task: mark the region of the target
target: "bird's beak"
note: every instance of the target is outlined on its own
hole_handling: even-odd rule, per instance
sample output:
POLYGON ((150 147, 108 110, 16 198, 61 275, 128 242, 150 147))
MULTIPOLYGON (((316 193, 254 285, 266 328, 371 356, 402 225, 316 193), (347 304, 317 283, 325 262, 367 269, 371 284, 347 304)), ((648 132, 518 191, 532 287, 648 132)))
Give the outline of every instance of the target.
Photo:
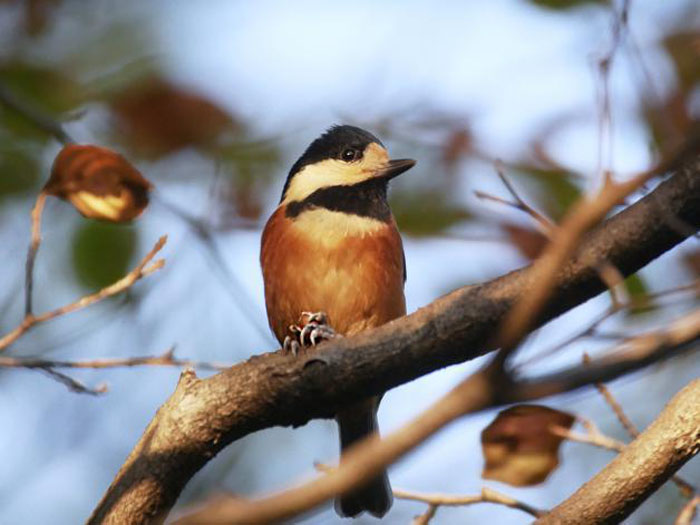
POLYGON ((391 179, 403 173, 415 165, 417 161, 410 159, 397 159, 388 161, 386 165, 378 170, 375 176, 382 178, 391 179))

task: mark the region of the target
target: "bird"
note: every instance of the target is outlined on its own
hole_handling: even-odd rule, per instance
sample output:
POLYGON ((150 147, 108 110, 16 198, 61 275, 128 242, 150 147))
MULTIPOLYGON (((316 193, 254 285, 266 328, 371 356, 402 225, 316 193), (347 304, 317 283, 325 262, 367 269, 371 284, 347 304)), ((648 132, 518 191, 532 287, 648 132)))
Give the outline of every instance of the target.
MULTIPOLYGON (((413 159, 391 160, 383 143, 372 133, 352 125, 334 125, 312 142, 291 168, 286 179, 279 204, 266 223, 262 234, 260 260, 263 274, 265 302, 270 328, 285 350, 296 354, 300 348, 337 336, 350 336, 406 315, 405 291, 406 265, 402 241, 387 199, 389 181, 416 165, 413 159)), ((335 508, 341 517, 354 517, 365 511, 382 518, 392 505, 393 498, 387 474, 383 472, 365 485, 336 499, 335 508)), ((341 453, 359 440, 378 431, 377 413, 380 397, 369 396, 336 413, 339 430, 341 453)))

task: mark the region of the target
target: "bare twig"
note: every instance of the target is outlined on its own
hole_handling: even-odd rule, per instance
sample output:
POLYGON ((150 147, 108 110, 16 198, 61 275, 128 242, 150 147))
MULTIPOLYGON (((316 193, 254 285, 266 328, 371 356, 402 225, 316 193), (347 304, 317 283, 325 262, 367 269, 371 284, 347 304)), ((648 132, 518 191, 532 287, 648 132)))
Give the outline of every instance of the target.
MULTIPOLYGON (((545 512, 528 504, 484 486, 478 495, 456 495, 440 493, 427 493, 393 488, 393 495, 398 499, 421 502, 429 505, 424 513, 414 518, 413 525, 420 524, 428 524, 435 515, 437 510, 441 506, 465 506, 482 503, 489 503, 501 505, 523 511, 535 517, 541 517, 545 512)), ((242 501, 241 498, 226 498, 214 497, 206 507, 197 513, 197 519, 199 523, 207 523, 211 525, 227 521, 226 513, 229 506, 235 505, 242 501)), ((313 467, 320 472, 330 473, 338 468, 316 462, 313 467)))
POLYGON ((536 210, 521 198, 511 183, 505 175, 502 162, 497 161, 495 166, 498 176, 513 198, 515 199, 516 207, 517 208, 531 216, 540 226, 543 232, 549 237, 549 234, 556 225, 547 217, 536 210))
POLYGON ((159 239, 151 250, 139 263, 136 267, 122 278, 110 285, 95 293, 85 296, 74 302, 53 310, 50 310, 39 315, 27 315, 15 329, 0 338, 0 351, 8 347, 34 326, 63 315, 82 309, 106 298, 122 292, 129 288, 138 280, 162 268, 165 263, 164 259, 159 259, 147 266, 165 244, 168 236, 164 236, 159 239))
MULTIPOLYGON (((483 199, 487 199, 513 207, 528 214, 538 225, 541 232, 550 240, 553 233, 556 228, 556 224, 547 217, 536 210, 525 201, 518 193, 510 182, 506 177, 502 169, 502 162, 496 161, 496 168, 498 176, 515 201, 510 201, 479 191, 475 192, 476 196, 483 199)), ((598 266, 597 270, 602 280, 609 289, 613 304, 623 302, 620 298, 626 294, 623 287, 624 278, 619 270, 613 265, 607 261, 601 261, 598 266)))
POLYGON ((532 270, 533 287, 530 293, 523 296, 513 308, 502 324, 499 333, 499 342, 502 349, 499 353, 499 359, 503 362, 518 344, 544 306, 556 284, 554 276, 574 251, 581 236, 591 227, 605 216, 616 203, 637 189, 655 174, 653 169, 624 182, 618 183, 609 181, 597 195, 582 199, 574 205, 570 213, 566 216, 561 225, 553 230, 550 242, 545 249, 544 253, 534 264, 532 270))
POLYGON ((98 385, 97 387, 93 388, 87 386, 73 378, 67 375, 50 368, 38 368, 53 379, 66 386, 71 392, 94 395, 104 394, 107 390, 107 386, 104 384, 98 385))
POLYGON ((75 142, 70 136, 56 120, 41 112, 34 107, 27 101, 20 98, 17 94, 13 92, 0 82, 0 104, 3 104, 23 116, 37 127, 55 138, 64 145, 75 142))
POLYGON ((598 124, 598 166, 603 186, 607 185, 612 182, 611 164, 613 155, 613 131, 609 79, 615 57, 628 29, 628 21, 630 0, 624 0, 619 12, 612 8, 612 39, 609 49, 597 64, 597 68, 600 80, 598 88, 599 107, 598 124), (604 144, 607 144, 607 151, 604 152, 604 144))
POLYGON ((692 523, 697 511, 697 508, 700 504, 700 495, 697 495, 688 501, 676 518, 673 525, 692 525, 692 523))
POLYGON ((412 525, 428 525, 432 519, 436 514, 438 507, 437 505, 429 504, 426 510, 423 514, 416 516, 412 522, 412 525))
POLYGON ((30 357, 20 357, 0 356, 0 367, 7 368, 48 369, 62 368, 83 369, 99 369, 142 366, 162 366, 185 367, 219 371, 231 366, 221 363, 216 363, 177 358, 174 355, 174 349, 171 349, 161 355, 123 358, 99 359, 83 361, 72 361, 52 360, 30 357))
POLYGON ((602 261, 597 268, 598 274, 607 287, 609 291, 613 307, 618 307, 629 302, 626 291, 624 287, 624 277, 616 267, 607 261, 602 261))
MULTIPOLYGON (((612 410, 623 427, 632 438, 636 438, 640 432, 628 417, 621 406, 604 383, 597 383, 594 385, 605 401, 612 410)), ((590 362, 590 357, 584 353, 584 364, 588 365, 590 362)))
MULTIPOLYGON (((219 277, 225 285, 224 289, 229 293, 242 315, 246 317, 250 326, 254 327, 257 332, 263 340, 269 339, 270 333, 265 324, 260 321, 263 317, 255 312, 251 305, 255 303, 251 298, 243 285, 228 265, 219 248, 213 235, 214 227, 203 219, 195 216, 186 210, 166 199, 161 195, 156 194, 156 199, 164 208, 184 222, 194 234, 197 240, 205 250, 219 277)), ((237 227, 249 229, 260 225, 256 222, 245 219, 241 219, 237 227)))
POLYGON ((689 292, 697 293, 700 289, 700 279, 697 279, 689 284, 671 288, 637 298, 631 297, 624 303, 613 304, 596 317, 587 325, 559 343, 545 350, 541 351, 520 363, 516 364, 518 370, 539 361, 563 349, 576 341, 586 337, 600 336, 607 338, 613 336, 618 339, 622 334, 601 333, 598 328, 602 323, 621 311, 632 309, 642 305, 647 301, 684 293, 689 292))
POLYGON ((550 426, 550 432, 565 439, 591 445, 609 450, 620 452, 625 448, 626 444, 601 433, 597 427, 592 421, 584 419, 579 416, 577 419, 583 424, 586 429, 586 433, 577 432, 562 426, 556 425, 550 426))
MULTIPOLYGON (((483 487, 481 493, 477 495, 455 495, 439 493, 426 493, 394 488, 392 491, 394 496, 398 499, 417 501, 427 503, 429 507, 424 515, 430 513, 430 509, 434 507, 435 511, 440 506, 464 506, 479 503, 492 503, 499 504, 518 509, 537 517, 543 515, 545 512, 487 487, 483 487)), ((328 465, 316 462, 314 466, 319 472, 328 473, 333 471, 338 467, 332 467, 328 465)), ((434 511, 430 515, 430 519, 434 515, 434 511)), ((420 521, 420 523, 427 523, 427 521, 420 521)))
MULTIPOLYGON (((603 382, 598 382, 594 385, 607 404, 612 410, 620 423, 626 431, 632 438, 636 438, 640 434, 639 430, 629 418, 621 405, 615 398, 607 386, 603 382)), ((694 486, 675 474, 672 479, 684 496, 690 498, 695 494, 696 490, 694 486)), ((590 357, 584 353, 584 364, 590 364, 590 357)))
POLYGON ((474 191, 475 196, 483 200, 488 200, 508 206, 524 212, 534 219, 537 224, 544 235, 549 236, 550 232, 554 228, 554 224, 547 218, 529 205, 519 196, 510 182, 498 167, 497 174, 515 200, 511 201, 479 190, 474 191))
POLYGON ((502 505, 525 512, 535 517, 543 516, 545 512, 530 505, 503 494, 487 487, 483 487, 480 494, 476 495, 453 495, 437 493, 424 493, 398 489, 393 489, 394 497, 401 499, 424 502, 431 506, 437 507, 442 506, 463 506, 481 503, 492 503, 502 505))
MULTIPOLYGON (((552 425, 549 430, 556 435, 569 440, 591 445, 610 450, 621 452, 625 448, 626 444, 603 434, 592 421, 578 416, 577 418, 586 429, 586 433, 579 433, 558 425, 552 425)), ((678 475, 674 475, 671 479, 678 487, 684 497, 692 497, 696 492, 695 487, 678 475)), ((640 434, 638 434, 632 437, 636 437, 640 434)))
POLYGON ((27 255, 25 273, 25 317, 31 316, 32 312, 33 273, 35 260, 41 241, 41 218, 47 195, 44 191, 40 191, 31 213, 31 240, 27 255))
POLYGON ((501 350, 496 357, 502 364, 516 347, 546 303, 555 285, 554 278, 557 271, 571 255, 575 249, 578 239, 591 227, 605 216, 610 209, 648 181, 658 172, 658 167, 623 182, 615 182, 612 177, 608 162, 603 160, 602 145, 607 137, 609 144, 609 154, 612 159, 612 130, 608 79, 615 54, 624 36, 629 14, 629 0, 624 0, 619 12, 613 11, 612 41, 610 49, 599 63, 603 86, 599 136, 600 144, 600 168, 603 175, 603 182, 599 192, 577 202, 564 219, 561 226, 552 231, 551 239, 543 255, 535 265, 534 287, 531 293, 522 298, 512 310, 502 325, 499 334, 501 350))
POLYGON ((648 428, 647 428, 603 469, 568 498, 535 523, 541 524, 582 523, 619 523, 624 521, 641 503, 673 474, 700 451, 700 405, 697 401, 700 394, 700 380, 695 379, 675 396, 648 428))

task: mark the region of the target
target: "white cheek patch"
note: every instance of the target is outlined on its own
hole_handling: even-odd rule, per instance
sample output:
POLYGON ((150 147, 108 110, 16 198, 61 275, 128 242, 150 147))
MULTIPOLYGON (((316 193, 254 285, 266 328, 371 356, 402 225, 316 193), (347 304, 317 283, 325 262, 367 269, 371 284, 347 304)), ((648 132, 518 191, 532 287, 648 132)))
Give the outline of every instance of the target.
POLYGON ((302 200, 321 188, 329 186, 346 185, 362 181, 359 163, 353 164, 344 162, 334 159, 329 159, 304 167, 301 171, 294 175, 287 190, 285 197, 284 202, 298 201, 302 200))
POLYGON ((345 162, 335 159, 328 159, 305 167, 293 176, 284 198, 284 203, 302 200, 321 188, 333 186, 357 184, 371 178, 388 163, 388 154, 384 148, 378 144, 372 143, 365 149, 362 159, 356 162, 345 162))
POLYGON ((326 245, 334 245, 349 237, 362 237, 371 235, 385 228, 386 224, 376 219, 322 209, 313 209, 306 211, 293 221, 293 228, 303 231, 304 236, 309 236, 326 245))

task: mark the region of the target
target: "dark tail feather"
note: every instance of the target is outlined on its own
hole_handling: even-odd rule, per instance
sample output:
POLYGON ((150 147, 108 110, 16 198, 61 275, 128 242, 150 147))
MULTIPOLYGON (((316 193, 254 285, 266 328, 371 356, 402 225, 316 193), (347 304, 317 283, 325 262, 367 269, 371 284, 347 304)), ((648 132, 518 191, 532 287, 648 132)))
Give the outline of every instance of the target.
MULTIPOLYGON (((335 502, 336 513, 344 517, 354 517, 365 511, 377 517, 382 517, 391 507, 393 500, 392 493, 386 471, 382 473, 354 491, 339 497, 335 502)), ((338 414, 337 419, 339 427, 341 453, 352 444, 370 434, 378 431, 376 412, 376 402, 373 398, 370 402, 364 402, 354 406, 338 414)))

